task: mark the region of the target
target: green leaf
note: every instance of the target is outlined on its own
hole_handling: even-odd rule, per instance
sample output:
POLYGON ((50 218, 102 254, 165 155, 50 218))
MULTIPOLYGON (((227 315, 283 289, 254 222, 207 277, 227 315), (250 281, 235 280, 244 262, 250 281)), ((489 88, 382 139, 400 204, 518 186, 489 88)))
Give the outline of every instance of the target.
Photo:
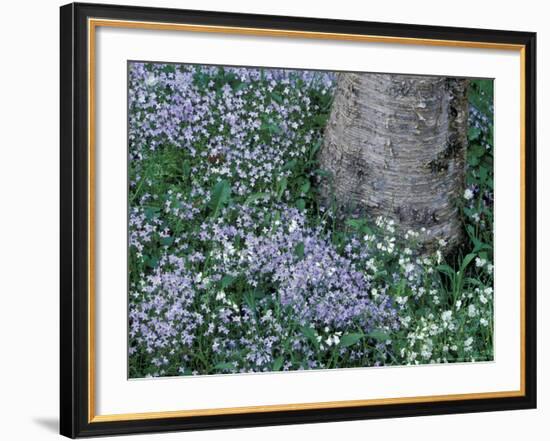
POLYGON ((453 278, 455 275, 455 271, 449 266, 445 264, 441 265, 439 265, 435 268, 439 271, 446 274, 450 277, 453 278))
POLYGON ((296 207, 301 211, 303 211, 305 208, 306 204, 305 200, 300 198, 296 202, 296 207))
POLYGON ((382 342, 390 339, 390 335, 380 330, 374 330, 366 334, 366 336, 382 342))
POLYGON ((469 224, 467 225, 466 226, 466 230, 468 234, 471 239, 475 238, 475 231, 473 226, 469 224))
POLYGON ((260 130, 269 132, 271 134, 278 134, 282 133, 282 131, 280 127, 275 123, 271 121, 267 121, 265 118, 261 125, 260 130))
POLYGON ((302 193, 307 194, 311 187, 310 181, 308 180, 302 184, 302 185, 300 189, 302 193))
POLYGON ((152 257, 148 257, 144 260, 146 260, 147 267, 148 266, 153 269, 157 267, 159 260, 157 257, 151 256, 152 257))
POLYGON ((361 230, 364 233, 368 233, 366 234, 372 235, 373 233, 371 229, 368 225, 364 224, 361 230))
POLYGON ((405 292, 405 290, 407 283, 405 279, 401 279, 397 286, 397 296, 400 297, 404 295, 406 295, 405 292))
POLYGON ((275 210, 271 213, 269 225, 272 231, 273 231, 277 230, 280 223, 281 216, 280 211, 276 210, 275 210))
POLYGON ((304 257, 305 247, 304 243, 303 242, 299 242, 294 248, 294 252, 299 259, 301 259, 304 257))
POLYGON ((476 157, 476 158, 480 158, 486 153, 486 149, 482 146, 478 144, 474 144, 473 146, 469 147, 469 151, 470 155, 476 157))
POLYGON ((304 326, 301 330, 302 330, 302 334, 312 343, 315 348, 319 348, 319 342, 318 342, 316 333, 314 329, 308 326, 304 326))
POLYGON ((470 127, 468 130, 468 139, 471 141, 477 139, 481 133, 481 131, 479 128, 475 127, 470 127))
POLYGON ((183 177, 186 179, 190 176, 191 170, 190 162, 187 160, 185 161, 184 162, 182 167, 183 177))
POLYGON ((175 66, 173 65, 164 65, 164 67, 162 69, 163 72, 168 73, 175 73, 175 66))
POLYGON ((477 239, 474 240, 475 246, 473 250, 473 253, 476 253, 483 250, 491 250, 492 248, 492 246, 488 244, 482 242, 477 239))
POLYGON ((318 169, 313 172, 314 173, 321 176, 326 177, 331 177, 332 175, 333 174, 329 171, 322 169, 318 169))
POLYGON ((311 149, 309 155, 309 159, 313 159, 313 158, 321 146, 321 140, 317 140, 311 149))
POLYGON ((231 193, 231 189, 230 185, 225 179, 216 183, 211 193, 211 199, 209 203, 212 217, 217 217, 218 214, 223 205, 227 203, 230 197, 231 193))
POLYGON ((223 362, 216 364, 214 367, 215 370, 231 370, 235 369, 235 367, 233 363, 226 362, 223 362))
POLYGON ((281 170, 284 171, 293 171, 297 164, 297 160, 295 159, 293 159, 288 162, 284 164, 281 170))
POLYGON ((248 86, 248 83, 244 82, 242 82, 238 84, 234 89, 235 92, 238 92, 244 89, 248 86))
POLYGON ((146 207, 144 211, 145 215, 148 220, 153 220, 160 211, 160 208, 154 207, 146 207))
POLYGON ((479 169, 479 175, 480 183, 484 184, 488 176, 488 173, 487 168, 486 168, 482 166, 479 169))
POLYGON ((340 339, 339 345, 342 347, 348 347, 353 345, 360 341, 364 336, 364 334, 360 333, 347 333, 349 334, 344 334, 340 339))
POLYGON ((463 272, 474 258, 476 257, 476 253, 471 253, 466 256, 465 257, 460 267, 460 271, 463 272))
POLYGON ((249 196, 246 200, 244 205, 250 205, 257 201, 257 200, 264 199, 268 199, 270 196, 270 194, 266 192, 260 192, 258 193, 254 193, 249 196))
POLYGON ((347 225, 354 229, 359 230, 364 226, 365 222, 363 219, 348 219, 346 222, 347 225))
POLYGON ((272 371, 278 371, 281 369, 284 360, 282 356, 278 356, 273 362, 272 367, 272 371))
POLYGON ((276 92, 272 92, 271 96, 273 100, 279 104, 283 104, 283 98, 277 93, 276 92))
POLYGON ((371 229, 367 224, 366 220, 364 219, 348 219, 346 222, 347 225, 353 229, 361 233, 365 234, 372 234, 372 230, 371 229))
POLYGON ((288 184, 288 181, 286 177, 282 177, 279 182, 278 184, 277 199, 280 200, 286 189, 288 184))
POLYGON ((256 309, 256 297, 254 293, 255 292, 250 291, 244 294, 244 299, 249 308, 253 311, 257 310, 256 309))
POLYGON ((469 283, 476 286, 484 286, 482 282, 480 280, 473 278, 468 277, 463 280, 467 283, 469 283))
POLYGON ((328 119, 328 115, 324 114, 318 114, 320 115, 316 115, 313 119, 313 122, 318 125, 318 126, 323 127, 326 125, 328 119))
POLYGON ((169 236, 165 237, 161 237, 160 240, 161 245, 165 245, 167 246, 171 245, 174 241, 174 238, 169 236))
POLYGON ((468 156, 468 164, 473 167, 477 166, 478 165, 480 161, 478 157, 474 156, 468 156))
POLYGON ((222 277, 221 282, 221 287, 222 289, 226 289, 227 288, 233 284, 236 278, 234 276, 226 275, 222 277))
POLYGON ((383 270, 376 272, 374 276, 374 280, 384 279, 388 274, 388 271, 386 270, 383 270))

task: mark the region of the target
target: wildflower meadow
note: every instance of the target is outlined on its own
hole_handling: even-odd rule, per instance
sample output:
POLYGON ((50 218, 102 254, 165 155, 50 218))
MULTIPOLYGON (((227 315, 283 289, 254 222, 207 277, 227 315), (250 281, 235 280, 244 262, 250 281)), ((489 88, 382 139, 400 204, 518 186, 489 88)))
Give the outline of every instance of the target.
POLYGON ((462 244, 448 253, 444 240, 430 253, 422 249, 418 240, 425 227, 400 234, 393 219, 380 216, 373 219, 363 212, 344 214, 323 201, 321 184, 332 178, 319 164, 318 157, 334 97, 337 73, 318 71, 133 62, 128 63, 128 121, 129 371, 132 378, 425 364, 492 361, 493 357, 493 85, 491 80, 471 80, 468 91, 469 110, 465 189, 456 202, 464 230, 462 244))

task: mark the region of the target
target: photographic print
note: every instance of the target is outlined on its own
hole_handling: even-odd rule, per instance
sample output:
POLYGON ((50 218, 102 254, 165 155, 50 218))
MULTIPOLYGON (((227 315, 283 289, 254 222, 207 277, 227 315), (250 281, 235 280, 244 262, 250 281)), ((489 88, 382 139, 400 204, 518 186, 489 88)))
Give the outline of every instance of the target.
POLYGON ((129 378, 135 378, 457 363, 493 361, 493 79, 350 72, 341 72, 130 61, 128 65, 128 272, 129 378))
POLYGON ((60 433, 70 437, 230 428, 536 408, 536 34, 532 32, 339 20, 76 3, 60 8, 60 433))

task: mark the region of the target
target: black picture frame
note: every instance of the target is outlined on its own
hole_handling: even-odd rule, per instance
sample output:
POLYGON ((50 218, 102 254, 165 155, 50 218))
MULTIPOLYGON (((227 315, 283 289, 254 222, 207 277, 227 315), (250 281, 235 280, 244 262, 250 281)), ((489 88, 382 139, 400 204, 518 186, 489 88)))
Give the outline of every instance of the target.
POLYGON ((352 21, 154 8, 72 3, 60 8, 60 278, 60 433, 68 438, 135 433, 244 427, 335 421, 536 408, 536 103, 536 33, 352 21), (405 38, 521 45, 524 51, 525 153, 524 235, 525 239, 524 270, 525 307, 524 328, 524 394, 520 396, 347 407, 277 411, 218 415, 110 421, 90 421, 88 387, 89 333, 88 272, 88 118, 87 21, 89 17, 121 20, 177 23, 345 34, 387 36, 405 38))

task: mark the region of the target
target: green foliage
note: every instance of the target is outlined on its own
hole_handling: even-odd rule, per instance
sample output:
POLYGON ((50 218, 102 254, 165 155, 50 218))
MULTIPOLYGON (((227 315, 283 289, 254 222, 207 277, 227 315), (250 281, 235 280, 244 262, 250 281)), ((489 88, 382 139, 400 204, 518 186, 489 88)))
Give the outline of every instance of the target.
POLYGON ((231 195, 231 188, 229 183, 225 180, 221 180, 220 182, 216 183, 212 191, 210 203, 211 217, 217 217, 221 208, 228 202, 231 195))
POLYGON ((339 342, 340 346, 346 348, 354 345, 364 338, 364 334, 360 333, 353 333, 349 334, 345 334, 341 337, 339 342))
MULTIPOLYGON (((269 367, 273 372, 306 364, 289 335, 300 334, 303 346, 314 353, 319 367, 371 366, 376 364, 395 365, 493 359, 493 301, 492 297, 493 227, 493 82, 489 80, 471 80, 469 97, 472 114, 468 137, 466 183, 474 196, 456 201, 464 222, 465 242, 454 256, 431 256, 424 261, 418 257, 413 237, 395 241, 395 249, 389 246, 393 234, 387 225, 374 225, 363 212, 341 216, 334 209, 321 207, 320 180, 330 181, 330 173, 319 168, 317 159, 322 143, 321 135, 328 118, 332 101, 332 95, 311 89, 307 96, 318 113, 304 121, 303 133, 314 129, 317 136, 292 148, 299 153, 275 165, 274 180, 267 185, 258 185, 248 194, 239 194, 236 182, 222 176, 203 183, 207 194, 190 199, 192 206, 203 214, 199 220, 186 221, 166 210, 166 206, 177 207, 176 193, 187 194, 202 177, 196 171, 201 162, 212 160, 212 167, 218 167, 218 159, 205 156, 209 146, 197 141, 197 156, 191 157, 185 150, 169 144, 144 153, 143 160, 130 162, 129 180, 138 184, 129 188, 129 204, 131 208, 148 195, 154 195, 143 204, 143 216, 156 227, 151 240, 139 255, 134 248, 129 254, 130 286, 139 286, 143 274, 150 275, 167 249, 172 250, 183 235, 189 250, 201 251, 207 258, 196 263, 193 270, 207 278, 211 270, 212 249, 196 238, 202 221, 231 220, 229 207, 234 203, 264 208, 269 215, 258 229, 268 231, 281 220, 276 203, 283 202, 306 215, 309 225, 329 233, 335 248, 343 254, 349 242, 358 242, 358 248, 367 247, 371 257, 368 269, 372 298, 383 292, 389 294, 400 319, 400 329, 335 329, 291 321, 281 304, 266 302, 267 294, 273 294, 274 288, 268 281, 252 288, 237 275, 227 274, 208 285, 209 295, 193 306, 198 312, 203 307, 214 308, 220 291, 238 308, 249 307, 258 323, 255 333, 259 337, 265 334, 260 319, 269 310, 285 336, 269 354, 269 367), (368 358, 356 360, 352 356, 354 349, 369 354, 368 358), (415 273, 408 270, 409 264, 415 268, 415 273)), ((230 360, 214 352, 205 325, 195 343, 192 361, 181 370, 176 365, 167 367, 167 375, 232 372, 245 355, 230 360)), ((194 83, 200 88, 222 94, 226 84, 234 91, 243 93, 243 100, 253 100, 253 94, 237 75, 220 68, 215 77, 198 70, 194 75, 194 83)), ((258 143, 267 142, 282 133, 284 122, 278 115, 261 114, 258 143)), ((148 352, 143 350, 130 358, 130 377, 157 374, 148 352)), ((284 87, 277 84, 269 94, 268 100, 282 106, 285 102, 284 87)), ((299 263, 306 258, 306 244, 299 242, 288 247, 299 263)), ((219 132, 219 115, 213 114, 212 136, 224 136, 225 132, 219 132)), ((238 252, 244 238, 236 238, 231 244, 238 252)), ((364 269, 365 261, 352 262, 364 269)), ((166 65, 167 73, 173 69, 173 65, 166 65)))

